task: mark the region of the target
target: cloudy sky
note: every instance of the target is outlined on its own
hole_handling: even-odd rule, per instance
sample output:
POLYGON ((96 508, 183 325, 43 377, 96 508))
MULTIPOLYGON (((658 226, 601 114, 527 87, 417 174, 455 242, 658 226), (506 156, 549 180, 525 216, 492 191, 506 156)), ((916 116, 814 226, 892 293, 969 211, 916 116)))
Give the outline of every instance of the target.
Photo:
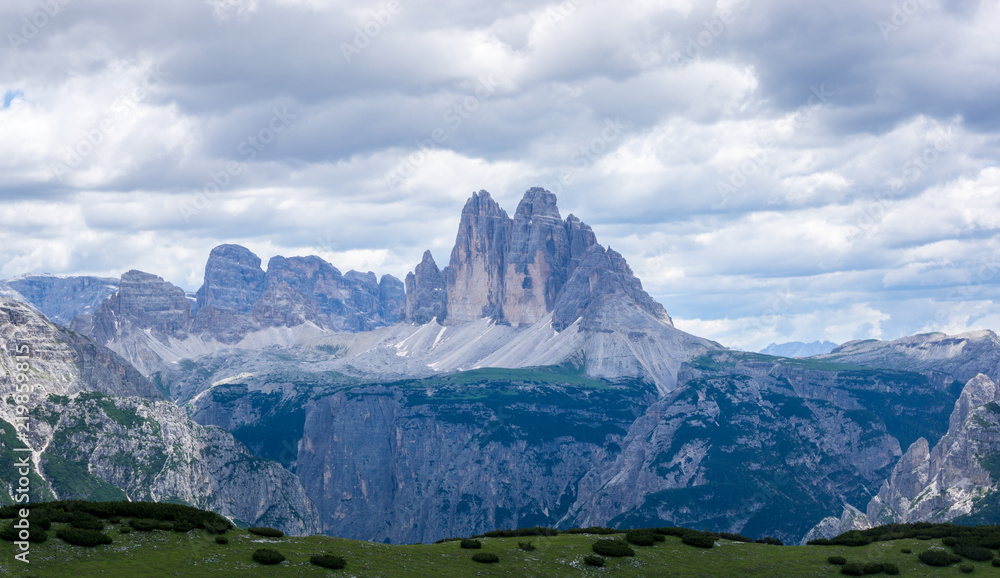
POLYGON ((318 254, 339 267, 405 276, 429 247, 441 265, 447 261, 462 205, 472 191, 486 188, 511 214, 526 188, 540 185, 558 194, 563 215, 574 213, 594 228, 601 243, 620 251, 680 328, 747 350, 786 340, 890 338, 926 331, 1000 327, 1000 169, 997 164, 1000 129, 1000 1, 950 0, 800 2, 791 0, 490 2, 469 0, 175 0, 5 0, 0 6, 0 279, 24 273, 119 275, 132 267, 153 272, 190 291, 198 288, 209 249, 222 242, 242 243, 262 257, 318 254))

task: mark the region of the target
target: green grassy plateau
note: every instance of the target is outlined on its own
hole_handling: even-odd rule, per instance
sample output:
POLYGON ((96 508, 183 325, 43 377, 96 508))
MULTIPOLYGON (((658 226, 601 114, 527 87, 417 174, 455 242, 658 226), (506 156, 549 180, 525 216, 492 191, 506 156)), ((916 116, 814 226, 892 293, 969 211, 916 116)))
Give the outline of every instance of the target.
MULTIPOLYGON (((456 541, 430 545, 390 545, 318 536, 299 538, 263 538, 235 528, 226 533, 229 544, 216 544, 214 536, 199 528, 186 533, 164 531, 120 533, 115 525, 105 531, 115 542, 90 548, 69 545, 56 537, 56 531, 69 525, 53 523, 46 542, 32 545, 30 566, 14 560, 15 548, 11 542, 0 542, 0 576, 74 577, 95 576, 131 577, 136 576, 408 576, 464 577, 469 576, 788 576, 841 576, 840 567, 826 562, 830 555, 842 555, 850 562, 890 562, 897 565, 901 576, 963 576, 958 563, 939 569, 922 564, 916 556, 929 548, 943 548, 940 540, 906 539, 872 543, 861 547, 829 546, 776 546, 720 540, 709 550, 682 544, 680 538, 670 536, 650 547, 633 546, 635 557, 607 558, 604 568, 590 568, 582 562, 597 539, 610 537, 571 533, 548 537, 481 538, 482 550, 463 550, 456 541), (332 553, 348 560, 343 570, 326 570, 310 564, 311 554, 332 553), (286 561, 274 566, 263 566, 251 560, 253 550, 264 547, 276 549, 286 556, 286 561), (472 561, 474 552, 494 552, 499 558, 498 564, 483 564, 472 561), (537 547, 533 552, 519 550, 517 542, 530 541, 537 547)), ((1000 570, 985 562, 962 561, 974 566, 973 575, 1000 575, 1000 570)))

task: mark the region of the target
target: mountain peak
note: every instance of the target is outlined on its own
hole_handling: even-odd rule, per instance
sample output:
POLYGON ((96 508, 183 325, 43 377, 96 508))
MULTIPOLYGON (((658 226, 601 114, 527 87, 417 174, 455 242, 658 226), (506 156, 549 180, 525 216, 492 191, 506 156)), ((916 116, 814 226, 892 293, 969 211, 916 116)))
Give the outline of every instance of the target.
POLYGON ((539 187, 534 187, 525 192, 515 212, 515 220, 526 218, 528 219, 537 218, 548 218, 556 220, 561 220, 557 204, 557 199, 556 195, 546 190, 539 187))
POLYGON ((449 324, 460 324, 486 318, 502 323, 529 324, 538 322, 557 309, 557 302, 562 298, 557 329, 568 327, 587 310, 604 302, 607 295, 628 296, 629 303, 663 323, 671 326, 669 315, 644 290, 621 254, 599 246, 591 228, 571 214, 563 221, 558 210, 556 195, 540 187, 532 187, 525 192, 512 218, 484 190, 474 193, 464 205, 455 243, 448 266, 439 271, 427 251, 416 271, 407 276, 407 320, 422 324, 434 318, 449 324), (588 270, 601 279, 601 287, 591 286, 588 280, 577 280, 573 296, 563 297, 564 287, 593 250, 588 270), (421 292, 411 296, 411 290, 421 292))

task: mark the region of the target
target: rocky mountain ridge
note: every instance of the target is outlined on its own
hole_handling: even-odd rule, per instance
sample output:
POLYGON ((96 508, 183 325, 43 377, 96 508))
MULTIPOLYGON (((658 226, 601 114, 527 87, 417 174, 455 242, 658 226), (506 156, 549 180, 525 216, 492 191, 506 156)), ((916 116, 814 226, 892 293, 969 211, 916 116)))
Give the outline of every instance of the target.
MULTIPOLYGON (((34 501, 47 498, 181 500, 250 523, 270 523, 296 535, 317 532, 317 516, 298 479, 274 462, 256 457, 224 430, 195 423, 171 401, 165 400, 162 392, 121 357, 81 335, 54 324, 24 304, 0 296, 0 398, 0 434, 5 438, 3 464, 13 463, 12 446, 31 448, 34 501), (29 375, 33 390, 28 396, 16 390, 19 374, 29 375), (28 423, 27 429, 16 430, 16 423, 28 423)), ((0 494, 0 501, 8 504, 15 479, 2 479, 9 492, 0 494)))
POLYGON ((976 523, 995 523, 1000 509, 1000 386, 984 374, 978 374, 966 383, 949 418, 948 430, 932 448, 923 436, 908 447, 863 513, 847 503, 841 518, 825 518, 802 540, 832 536, 850 530, 894 523, 966 521, 976 523))

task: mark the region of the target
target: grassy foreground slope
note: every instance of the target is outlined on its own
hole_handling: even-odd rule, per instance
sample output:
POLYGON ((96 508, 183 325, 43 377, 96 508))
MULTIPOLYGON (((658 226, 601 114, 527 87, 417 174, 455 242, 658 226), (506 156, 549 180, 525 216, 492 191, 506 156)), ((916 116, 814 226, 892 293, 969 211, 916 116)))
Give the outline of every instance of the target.
MULTIPOLYGON (((179 533, 164 531, 120 533, 114 528, 106 530, 115 542, 92 548, 74 547, 56 538, 55 532, 65 524, 53 524, 47 542, 32 545, 30 567, 14 560, 14 544, 0 541, 0 576, 124 576, 442 576, 447 577, 494 576, 841 576, 839 567, 826 562, 830 555, 842 555, 850 561, 892 562, 899 567, 901 576, 961 576, 957 565, 936 569, 922 564, 916 556, 928 548, 942 547, 941 540, 900 540, 877 542, 861 547, 811 546, 774 546, 721 541, 709 550, 683 545, 679 538, 671 536, 651 547, 634 547, 636 555, 630 558, 606 558, 605 568, 590 568, 583 563, 583 556, 591 553, 591 544, 602 536, 561 534, 553 537, 481 538, 482 550, 462 550, 457 541, 430 545, 389 545, 320 536, 268 539, 238 529, 227 532, 229 544, 216 544, 215 537, 202 530, 179 533), (333 572, 309 564, 311 554, 332 553, 347 559, 347 567, 333 572), (251 560, 253 549, 271 547, 283 553, 288 559, 277 566, 263 566, 251 560), (491 552, 499 555, 499 564, 478 564, 471 559, 474 552, 491 552), (530 553, 518 549, 518 542, 529 540, 538 548, 530 553)), ((975 575, 1000 574, 989 562, 966 562, 975 565, 975 575)))

